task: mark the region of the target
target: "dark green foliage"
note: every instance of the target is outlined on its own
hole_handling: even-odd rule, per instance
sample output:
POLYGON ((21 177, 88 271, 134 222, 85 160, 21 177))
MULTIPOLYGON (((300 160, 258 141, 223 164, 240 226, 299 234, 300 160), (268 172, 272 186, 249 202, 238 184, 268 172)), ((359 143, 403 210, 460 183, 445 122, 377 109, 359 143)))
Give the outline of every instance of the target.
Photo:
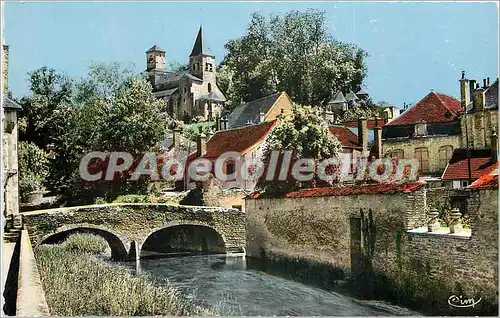
POLYGON ((205 206, 203 194, 203 189, 199 188, 195 188, 195 189, 190 190, 186 196, 178 203, 182 205, 199 206, 205 206))
POLYGON ((290 11, 283 14, 274 14, 266 17, 259 13, 254 13, 243 37, 230 40, 225 46, 228 52, 218 70, 218 79, 221 88, 226 94, 230 108, 236 107, 242 100, 249 101, 280 91, 286 91, 297 103, 305 105, 323 105, 331 99, 337 90, 358 90, 366 74, 365 59, 367 54, 356 46, 338 41, 327 30, 325 12, 314 10, 301 11, 290 11))

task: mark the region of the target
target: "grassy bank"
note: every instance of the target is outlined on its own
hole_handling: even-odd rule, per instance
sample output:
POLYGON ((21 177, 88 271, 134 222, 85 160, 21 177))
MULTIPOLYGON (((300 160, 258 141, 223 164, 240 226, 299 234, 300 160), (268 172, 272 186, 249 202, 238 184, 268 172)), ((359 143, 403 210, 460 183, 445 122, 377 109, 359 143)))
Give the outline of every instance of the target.
POLYGON ((112 266, 97 258, 96 254, 105 252, 108 247, 107 243, 100 237, 87 234, 76 234, 71 236, 63 243, 59 245, 43 245, 38 247, 35 253, 42 282, 51 315, 70 316, 105 315, 112 316, 142 316, 165 315, 173 316, 200 315, 214 315, 209 311, 201 308, 187 301, 172 287, 160 287, 155 285, 146 277, 141 275, 137 276, 131 275, 126 269, 116 266, 112 266))

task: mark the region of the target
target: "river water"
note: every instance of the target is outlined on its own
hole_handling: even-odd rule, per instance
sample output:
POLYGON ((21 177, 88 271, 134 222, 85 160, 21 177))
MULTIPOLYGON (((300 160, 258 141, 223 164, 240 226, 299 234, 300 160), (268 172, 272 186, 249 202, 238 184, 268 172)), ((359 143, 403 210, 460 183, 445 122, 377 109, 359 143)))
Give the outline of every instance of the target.
POLYGON ((376 301, 360 301, 332 291, 328 291, 312 286, 268 274, 264 272, 248 268, 245 256, 209 255, 196 255, 156 259, 143 259, 140 263, 140 269, 142 273, 148 274, 157 279, 159 284, 169 283, 177 288, 188 298, 203 306, 214 308, 220 315, 273 316, 297 316, 301 315, 314 316, 369 316, 392 315, 420 315, 407 309, 376 301))

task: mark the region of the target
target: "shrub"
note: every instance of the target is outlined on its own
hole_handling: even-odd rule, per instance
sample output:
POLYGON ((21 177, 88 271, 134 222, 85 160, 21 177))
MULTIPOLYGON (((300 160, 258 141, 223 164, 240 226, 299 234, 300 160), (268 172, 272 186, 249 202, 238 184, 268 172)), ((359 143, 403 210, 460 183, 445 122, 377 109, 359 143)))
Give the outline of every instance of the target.
POLYGON ((94 204, 98 205, 100 204, 104 204, 108 203, 105 199, 101 197, 97 197, 96 199, 95 197, 94 204))
POLYGON ((112 202, 115 203, 149 203, 148 198, 149 197, 145 195, 130 194, 126 195, 119 196, 112 202))
POLYGON ((105 239, 99 236, 91 234, 83 234, 78 233, 69 236, 66 241, 62 244, 63 248, 80 254, 100 254, 105 252, 109 247, 109 246, 105 239))
POLYGON ((41 191, 45 190, 44 183, 48 175, 49 169, 49 163, 44 151, 35 144, 31 142, 23 141, 19 143, 18 153, 19 163, 19 185, 21 198, 25 200, 27 193, 35 191, 41 191))
POLYGON ((184 299, 175 288, 168 286, 163 287, 155 286, 149 278, 143 275, 133 276, 125 268, 117 266, 111 266, 89 254, 80 254, 68 249, 68 245, 41 245, 35 251, 40 276, 51 315, 66 316, 161 316, 214 315, 214 313, 199 307, 184 299))

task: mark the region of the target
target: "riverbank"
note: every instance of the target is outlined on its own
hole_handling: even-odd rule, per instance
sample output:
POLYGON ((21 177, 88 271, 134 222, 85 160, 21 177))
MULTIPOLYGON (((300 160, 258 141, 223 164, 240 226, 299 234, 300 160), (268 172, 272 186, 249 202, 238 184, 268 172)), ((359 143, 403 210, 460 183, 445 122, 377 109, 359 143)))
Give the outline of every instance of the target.
POLYGON ((183 298, 177 290, 170 286, 156 286, 144 275, 133 276, 126 268, 112 265, 95 256, 106 251, 108 245, 102 238, 87 234, 77 234, 68 238, 64 243, 57 245, 40 245, 35 252, 42 283, 51 315, 66 316, 86 316, 90 315, 121 316, 153 316, 157 315, 170 316, 215 315, 210 310, 202 308, 183 298))

